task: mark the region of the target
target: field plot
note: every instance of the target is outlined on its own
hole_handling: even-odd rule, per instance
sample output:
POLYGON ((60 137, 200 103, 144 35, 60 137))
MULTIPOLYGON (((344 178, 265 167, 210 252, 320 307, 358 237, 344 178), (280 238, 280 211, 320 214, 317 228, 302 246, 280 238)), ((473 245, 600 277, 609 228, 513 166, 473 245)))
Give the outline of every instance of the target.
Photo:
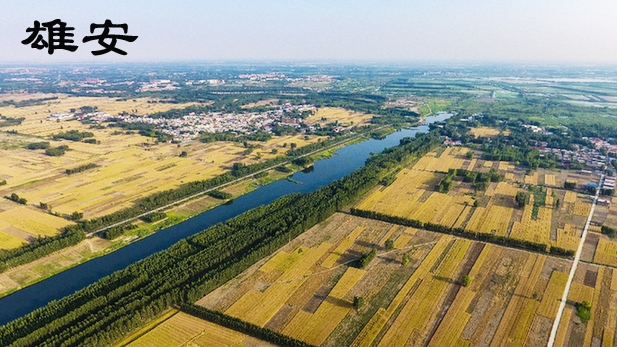
MULTIPOLYGON (((476 127, 470 129, 470 133, 476 137, 489 137, 489 138, 493 137, 497 137, 501 132, 500 130, 494 128, 488 127, 476 127)), ((507 133, 503 134, 507 136, 507 133)))
POLYGON ((548 340, 548 331, 557 312, 558 303, 567 279, 568 261, 405 227, 338 213, 308 231, 274 254, 200 300, 197 304, 205 306, 319 346, 488 346, 513 345, 539 346, 548 340), (378 250, 378 256, 364 269, 355 268, 351 261, 375 246, 378 250), (364 305, 358 310, 353 306, 354 297, 363 297, 364 305), (394 240, 394 250, 386 251, 383 245, 388 238, 394 240), (472 283, 464 288, 460 281, 464 275, 472 276, 472 283), (401 259, 407 252, 410 264, 402 265, 401 259))
POLYGON ((509 162, 495 162, 463 158, 468 149, 459 147, 429 153, 418 161, 412 168, 405 168, 398 173, 394 182, 386 187, 378 187, 355 208, 427 222, 484 233, 489 233, 575 250, 581 237, 581 232, 591 207, 591 200, 587 194, 555 188, 537 187, 539 177, 554 184, 566 180, 570 176, 578 177, 576 173, 555 171, 537 170, 526 176, 522 168, 517 168, 509 162), (454 177, 452 187, 447 194, 436 192, 436 186, 448 170, 460 168, 481 172, 494 169, 505 177, 504 181, 490 184, 485 191, 474 189, 471 183, 465 182, 462 177, 454 177), (520 208, 515 199, 518 192, 527 192, 529 196, 528 204, 520 208))
POLYGON ((317 123, 323 124, 326 123, 332 123, 333 121, 340 122, 343 126, 348 126, 352 125, 357 126, 368 123, 372 119, 373 115, 359 112, 352 111, 341 108, 327 107, 319 108, 315 114, 306 118, 304 122, 309 125, 313 125, 317 123), (325 121, 321 119, 325 117, 325 121))
POLYGON ((0 249, 8 249, 18 247, 31 241, 40 236, 52 236, 58 234, 62 228, 73 223, 61 218, 48 214, 37 208, 28 206, 24 206, 2 198, 0 202, 0 249))
POLYGON ((616 341, 615 332, 617 321, 617 271, 607 267, 581 263, 577 269, 572 285, 565 310, 561 320, 556 339, 555 347, 567 347, 614 346, 616 341), (586 300, 592 304, 589 312, 588 321, 577 314, 577 305, 586 300))
POLYGON ((161 319, 156 321, 145 329, 142 333, 137 336, 132 336, 129 341, 125 341, 116 347, 178 347, 182 346, 199 347, 221 346, 222 347, 273 347, 274 345, 221 326, 181 312, 172 311, 161 319))

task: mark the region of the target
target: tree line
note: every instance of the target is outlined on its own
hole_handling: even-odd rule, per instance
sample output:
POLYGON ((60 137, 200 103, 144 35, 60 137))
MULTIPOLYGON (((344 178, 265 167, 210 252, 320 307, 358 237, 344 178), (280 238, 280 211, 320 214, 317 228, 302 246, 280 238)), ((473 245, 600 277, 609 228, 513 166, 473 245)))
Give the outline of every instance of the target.
POLYGON ((373 211, 363 210, 355 208, 351 208, 350 213, 353 215, 382 221, 441 233, 457 235, 465 238, 492 243, 508 247, 514 247, 539 252, 543 252, 558 256, 573 257, 575 252, 572 250, 567 250, 560 247, 552 246, 545 244, 502 236, 491 233, 484 233, 467 230, 463 228, 455 228, 428 222, 424 223, 420 221, 373 211))
POLYGON ((75 174, 73 173, 78 173, 94 168, 98 167, 100 166, 94 163, 90 163, 88 164, 82 165, 78 167, 71 169, 66 169, 65 173, 68 175, 75 174))
POLYGON ((31 243, 21 247, 8 250, 0 249, 0 273, 10 268, 25 264, 50 254, 61 249, 74 245, 85 239, 85 232, 78 230, 73 230, 49 237, 38 237, 31 243))
POLYGON ((84 140, 86 138, 93 137, 94 135, 93 133, 89 132, 81 132, 77 130, 72 130, 65 132, 61 132, 52 136, 53 139, 56 140, 64 139, 77 142, 84 140))

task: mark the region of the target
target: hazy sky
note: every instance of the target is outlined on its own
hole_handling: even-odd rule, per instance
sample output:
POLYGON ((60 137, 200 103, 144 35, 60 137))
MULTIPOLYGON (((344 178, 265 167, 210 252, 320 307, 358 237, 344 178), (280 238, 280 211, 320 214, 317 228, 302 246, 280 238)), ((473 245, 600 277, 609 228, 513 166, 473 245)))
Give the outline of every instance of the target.
POLYGON ((536 62, 576 62, 617 63, 617 0, 417 0, 341 1, 332 0, 290 1, 237 0, 215 1, 185 0, 168 1, 158 0, 55 1, 51 0, 2 0, 0 11, 0 62, 40 61, 45 62, 76 61, 96 62, 102 61, 271 60, 410 60, 536 62), (59 18, 75 28, 77 52, 57 51, 51 56, 44 50, 38 51, 20 43, 30 35, 24 31, 36 21, 45 22, 59 18), (112 53, 95 58, 89 51, 101 48, 96 42, 82 43, 82 38, 89 34, 90 23, 103 23, 107 18, 116 23, 128 23, 128 34, 140 36, 134 43, 119 41, 118 46, 129 53, 125 57, 112 53))

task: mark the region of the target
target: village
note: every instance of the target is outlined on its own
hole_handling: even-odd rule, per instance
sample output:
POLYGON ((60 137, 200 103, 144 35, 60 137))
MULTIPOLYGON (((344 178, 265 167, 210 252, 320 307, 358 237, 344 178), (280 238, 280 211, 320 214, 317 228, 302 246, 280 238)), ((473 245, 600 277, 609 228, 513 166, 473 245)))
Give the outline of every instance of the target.
MULTIPOLYGON (((260 112, 245 111, 241 113, 205 112, 198 114, 191 112, 177 118, 171 118, 153 117, 148 114, 139 115, 127 114, 111 115, 105 112, 95 112, 83 114, 68 113, 51 115, 47 120, 62 120, 75 119, 100 124, 113 121, 127 123, 139 123, 155 125, 160 132, 171 137, 176 141, 184 142, 192 140, 204 133, 231 132, 248 135, 260 131, 270 133, 278 126, 295 128, 303 133, 317 131, 323 128, 319 124, 309 125, 303 123, 301 118, 295 117, 294 114, 306 112, 314 113, 316 109, 314 105, 307 104, 303 105, 292 105, 288 103, 277 109, 260 112)), ((331 131, 340 132, 350 130, 338 124, 331 131)))

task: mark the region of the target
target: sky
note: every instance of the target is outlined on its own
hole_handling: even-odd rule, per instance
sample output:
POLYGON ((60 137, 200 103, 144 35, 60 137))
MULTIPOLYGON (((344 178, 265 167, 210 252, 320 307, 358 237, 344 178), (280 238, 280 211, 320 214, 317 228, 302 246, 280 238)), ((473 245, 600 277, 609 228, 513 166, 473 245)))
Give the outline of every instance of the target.
POLYGON ((383 61, 480 62, 571 63, 617 63, 617 0, 374 0, 328 0, 294 1, 232 0, 218 1, 196 0, 108 0, 104 1, 70 0, 2 0, 0 15, 0 63, 43 62, 94 62, 223 61, 232 60, 265 61, 383 61), (76 52, 56 50, 53 55, 20 43, 30 35, 25 30, 34 26, 34 21, 47 22, 58 18, 74 28, 76 52), (107 18, 115 24, 128 24, 128 35, 138 35, 136 42, 118 41, 117 47, 129 53, 125 57, 112 52, 94 57, 90 52, 102 48, 95 40, 84 44, 81 40, 86 36, 100 34, 101 28, 92 34, 88 31, 91 23, 102 24, 107 18))

